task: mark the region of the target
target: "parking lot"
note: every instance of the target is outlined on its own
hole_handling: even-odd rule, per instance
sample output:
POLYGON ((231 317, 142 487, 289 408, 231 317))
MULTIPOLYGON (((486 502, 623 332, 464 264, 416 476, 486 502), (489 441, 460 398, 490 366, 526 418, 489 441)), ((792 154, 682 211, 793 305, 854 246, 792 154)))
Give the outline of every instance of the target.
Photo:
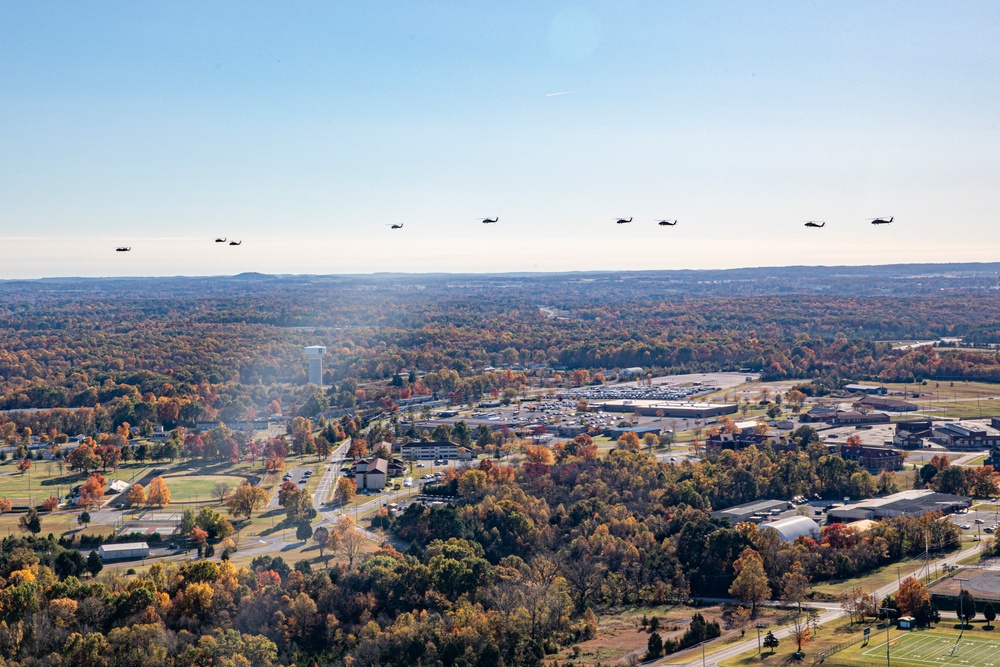
MULTIPOLYGON (((306 482, 308 481, 309 477, 306 473, 311 474, 314 466, 294 466, 285 473, 282 482, 287 481, 292 481, 300 490, 304 488, 306 482)), ((278 493, 274 493, 271 498, 268 504, 268 508, 278 507, 278 493)))
POLYGON ((972 533, 983 532, 992 533, 998 524, 1000 524, 1000 512, 992 511, 973 510, 966 513, 949 515, 948 520, 961 527, 964 531, 972 533))

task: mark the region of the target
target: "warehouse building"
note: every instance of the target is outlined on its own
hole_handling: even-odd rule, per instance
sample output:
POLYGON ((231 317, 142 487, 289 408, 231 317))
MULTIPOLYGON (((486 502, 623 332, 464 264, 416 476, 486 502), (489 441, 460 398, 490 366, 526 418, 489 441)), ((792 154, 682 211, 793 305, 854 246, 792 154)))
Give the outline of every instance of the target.
POLYGON ((149 554, 149 548, 147 542, 134 542, 130 543, 110 544, 101 545, 98 550, 98 555, 103 562, 126 560, 133 560, 146 558, 149 554))
POLYGON ((790 509, 789 502, 780 500, 761 500, 711 512, 711 516, 715 518, 729 518, 734 524, 747 521, 760 520, 765 516, 769 516, 790 509))
POLYGON ((914 516, 919 517, 935 511, 950 514, 970 506, 973 498, 941 493, 930 490, 908 490, 880 498, 874 498, 833 508, 827 513, 828 521, 835 523, 867 519, 871 520, 899 516, 914 516))
POLYGON ((847 384, 842 388, 846 391, 853 393, 860 393, 868 395, 884 395, 888 392, 884 386, 857 384, 847 384))

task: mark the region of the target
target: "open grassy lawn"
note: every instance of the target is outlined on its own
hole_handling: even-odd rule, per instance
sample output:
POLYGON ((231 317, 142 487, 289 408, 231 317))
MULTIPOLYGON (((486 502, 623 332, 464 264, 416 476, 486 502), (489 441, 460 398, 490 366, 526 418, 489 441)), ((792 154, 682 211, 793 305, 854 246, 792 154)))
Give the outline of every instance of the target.
POLYGON ((16 505, 27 504, 30 492, 31 500, 38 502, 49 496, 64 497, 72 486, 80 483, 86 478, 82 475, 70 472, 64 463, 64 473, 60 474, 58 465, 54 462, 44 461, 34 461, 30 471, 23 474, 16 471, 16 461, 8 461, 0 466, 0 497, 10 498, 16 505))
MULTIPOLYGON (((898 563, 887 565, 861 577, 819 583, 813 586, 812 590, 815 596, 821 599, 836 599, 840 594, 850 590, 856 586, 860 586, 867 590, 873 590, 886 585, 899 578, 904 578, 921 570, 924 566, 924 559, 908 559, 898 563)), ((933 569, 931 575, 931 580, 935 579, 933 569)), ((921 576, 922 581, 927 581, 926 576, 921 576)), ((942 554, 935 554, 935 558, 939 558, 942 554)), ((963 547, 967 546, 963 537, 963 547)))
POLYGON ((207 504, 213 504, 217 501, 212 495, 212 489, 218 482, 223 482, 234 488, 244 481, 244 477, 233 475, 199 475, 192 473, 177 472, 164 475, 164 480, 171 492, 172 502, 203 502, 207 504))
MULTIPOLYGON (((747 628, 745 636, 728 622, 728 609, 718 605, 696 608, 683 605, 663 605, 659 606, 631 607, 598 614, 598 632, 596 637, 548 657, 546 661, 557 660, 561 664, 569 660, 576 665, 595 665, 600 662, 605 665, 626 664, 629 655, 644 656, 649 636, 649 630, 642 627, 641 620, 644 615, 647 619, 658 617, 660 624, 659 634, 665 639, 682 637, 694 613, 701 613, 707 621, 719 621, 723 631, 721 636, 705 645, 706 657, 733 644, 751 637, 755 630, 747 628)), ((790 612, 781 609, 760 607, 753 623, 761 623, 772 628, 778 627, 786 622, 790 612)), ((665 657, 666 664, 687 664, 701 656, 701 648, 685 650, 665 657)))
POLYGON ((820 626, 817 632, 811 634, 809 641, 804 644, 802 649, 806 656, 802 661, 796 660, 794 656, 798 648, 792 637, 780 638, 778 646, 772 654, 765 649, 759 653, 757 648, 735 657, 724 660, 718 663, 724 667, 745 667, 749 665, 764 665, 772 667, 791 664, 811 664, 817 656, 860 636, 863 625, 851 624, 846 617, 820 626))
MULTIPOLYGON (((40 513, 42 530, 40 534, 44 536, 51 533, 58 537, 69 531, 77 531, 84 534, 101 535, 107 535, 113 532, 113 527, 91 524, 83 529, 77 522, 78 511, 57 511, 46 513, 40 513)), ((0 537, 11 535, 24 535, 17 526, 24 513, 12 513, 10 514, 0 514, 0 537)))

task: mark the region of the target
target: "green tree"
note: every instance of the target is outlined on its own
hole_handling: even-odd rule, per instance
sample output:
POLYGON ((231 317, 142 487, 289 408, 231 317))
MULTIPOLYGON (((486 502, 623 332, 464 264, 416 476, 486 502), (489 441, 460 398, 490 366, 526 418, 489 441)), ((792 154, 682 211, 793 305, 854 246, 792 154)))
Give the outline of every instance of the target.
POLYGON ((42 529, 40 516, 35 508, 31 508, 27 513, 20 518, 18 525, 20 530, 36 535, 41 532, 42 529))
POLYGON ((774 635, 772 631, 768 631, 763 640, 763 646, 769 650, 773 654, 779 645, 779 641, 774 635))
POLYGON ((993 621, 996 619, 997 614, 993 604, 988 601, 985 605, 983 611, 983 616, 986 621, 986 627, 991 629, 993 621))
POLYGON ((103 564, 96 550, 90 552, 86 564, 87 570, 91 575, 92 577, 96 577, 103 569, 103 564))
POLYGON ((313 534, 313 530, 311 526, 308 522, 303 521, 297 524, 296 529, 296 538, 302 541, 307 541, 313 534))
POLYGON ((647 643, 646 660, 654 660, 663 656, 663 643, 661 635, 656 632, 652 632, 649 636, 647 643))

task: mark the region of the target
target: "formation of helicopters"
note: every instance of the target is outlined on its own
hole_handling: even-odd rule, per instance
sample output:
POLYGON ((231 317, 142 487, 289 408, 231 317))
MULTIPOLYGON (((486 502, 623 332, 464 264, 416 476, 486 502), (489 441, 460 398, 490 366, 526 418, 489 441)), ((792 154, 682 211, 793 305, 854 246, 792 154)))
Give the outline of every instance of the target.
MULTIPOLYGON (((894 220, 894 216, 890 216, 889 218, 879 217, 869 219, 870 224, 877 226, 891 224, 894 220)), ((826 227, 826 221, 820 221, 811 220, 803 222, 805 227, 818 229, 826 227)), ((242 244, 242 240, 239 241, 229 240, 225 237, 218 237, 214 239, 214 243, 227 243, 231 246, 238 246, 242 244)), ((656 224, 662 227, 672 227, 678 224, 678 219, 661 219, 656 224)), ((482 224, 497 224, 500 218, 497 216, 492 218, 488 217, 479 219, 482 224)), ((615 220, 615 224, 620 225, 632 223, 633 217, 627 219, 623 218, 619 218, 615 220)), ((131 252, 131 247, 120 246, 115 248, 115 252, 131 252)), ((404 223, 395 223, 388 226, 393 230, 398 230, 403 229, 404 223)))

